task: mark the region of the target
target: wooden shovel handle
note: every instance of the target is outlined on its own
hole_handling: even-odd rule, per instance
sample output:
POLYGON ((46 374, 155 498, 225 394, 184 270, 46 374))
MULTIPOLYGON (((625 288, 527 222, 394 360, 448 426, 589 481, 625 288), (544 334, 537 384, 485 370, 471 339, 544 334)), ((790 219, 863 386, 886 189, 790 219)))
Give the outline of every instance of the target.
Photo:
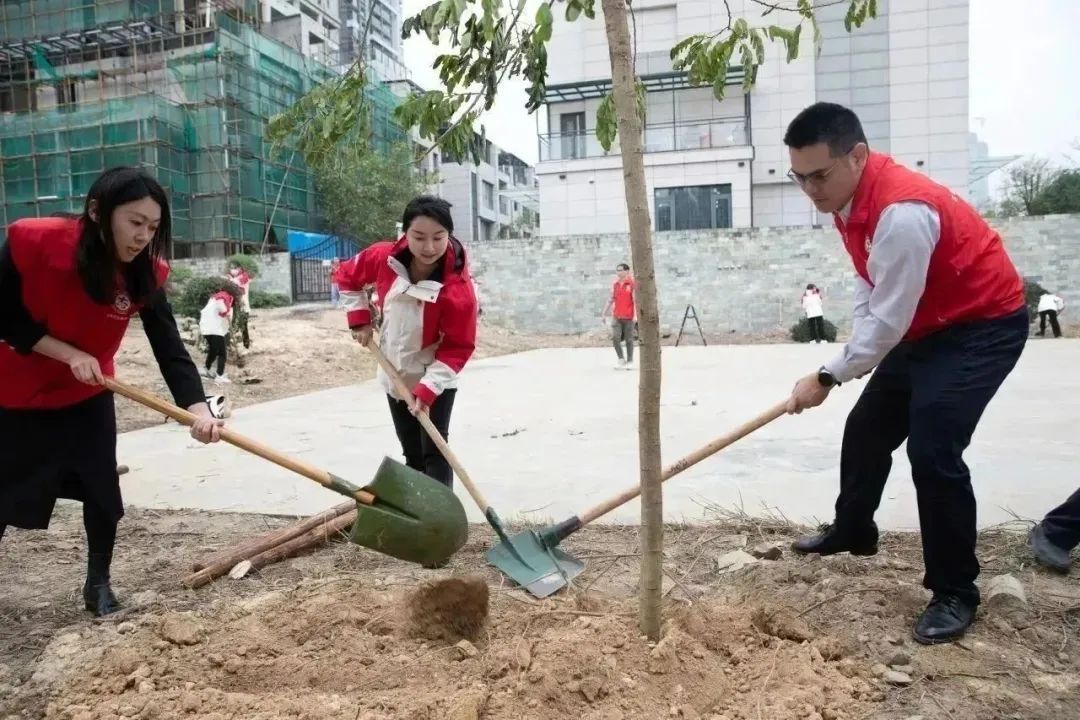
MULTIPOLYGON (((431 420, 427 413, 420 413, 417 417, 426 432, 448 462, 471 496, 480 508, 482 512, 487 513, 489 506, 486 500, 473 482, 462 464, 431 420)), ((390 379, 399 397, 407 402, 413 397, 412 391, 407 386, 395 367, 389 361, 378 346, 373 340, 367 347, 374 356, 384 372, 390 379)))
MULTIPOLYGON (((732 431, 717 438, 674 463, 663 471, 660 481, 664 482, 782 416, 786 414, 787 400, 778 404, 732 431)), ((588 510, 578 517, 582 526, 611 511, 640 495, 641 490, 639 485, 628 489, 620 494, 588 510)))
MULTIPOLYGON (((220 429, 220 438, 232 445, 299 474, 340 493, 342 485, 340 480, 327 472, 274 450, 258 442, 224 427, 220 429)), ((191 412, 180 408, 154 395, 111 378, 105 378, 104 386, 111 391, 163 414, 186 426, 191 426, 200 419, 191 412)), ((374 504, 376 498, 372 493, 357 488, 351 495, 358 501, 368 505, 374 504)))

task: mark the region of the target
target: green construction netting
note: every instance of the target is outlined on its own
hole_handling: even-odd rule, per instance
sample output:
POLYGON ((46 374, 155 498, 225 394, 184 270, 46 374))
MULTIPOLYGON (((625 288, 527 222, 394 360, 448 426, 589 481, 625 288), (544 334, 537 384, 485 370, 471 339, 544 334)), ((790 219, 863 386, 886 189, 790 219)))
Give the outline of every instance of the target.
MULTIPOLYGON (((275 232, 280 239, 288 229, 315 230, 320 226, 312 177, 290 147, 273 152, 263 136, 266 119, 290 106, 313 86, 333 76, 329 69, 219 12, 214 42, 169 53, 166 66, 146 74, 140 85, 127 87, 127 97, 114 97, 115 87, 100 96, 108 75, 82 65, 70 68, 33 54, 39 77, 31 83, 38 97, 38 110, 6 115, 0 126, 0 231, 16 219, 79 209, 91 183, 103 170, 120 164, 148 166, 171 193, 175 239, 181 243, 208 241, 261 243, 272 213, 275 232), (57 77, 69 82, 80 77, 76 104, 56 105, 57 77)), ((94 26, 129 13, 151 15, 161 11, 158 2, 100 2, 73 11, 65 2, 4 2, 0 38, 10 38, 29 30, 59 32, 94 26)), ((408 138, 391 120, 398 98, 385 86, 374 86, 369 93, 374 106, 375 143, 382 148, 408 138)))

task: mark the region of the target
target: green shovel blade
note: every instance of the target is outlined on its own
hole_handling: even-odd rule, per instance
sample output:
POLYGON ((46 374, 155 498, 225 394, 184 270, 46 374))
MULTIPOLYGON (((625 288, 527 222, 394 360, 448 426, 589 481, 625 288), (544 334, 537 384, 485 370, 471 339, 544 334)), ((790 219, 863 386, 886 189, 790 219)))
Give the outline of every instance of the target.
POLYGON ((450 488, 413 469, 387 457, 382 462, 372 483, 364 488, 377 497, 375 505, 358 504, 358 515, 349 535, 352 542, 399 559, 424 565, 442 564, 465 545, 468 534, 468 524, 463 506, 450 488))
POLYGON ((513 536, 507 541, 501 542, 487 552, 486 560, 536 597, 547 597, 565 586, 584 569, 584 564, 558 548, 545 546, 535 532, 527 531, 513 536))

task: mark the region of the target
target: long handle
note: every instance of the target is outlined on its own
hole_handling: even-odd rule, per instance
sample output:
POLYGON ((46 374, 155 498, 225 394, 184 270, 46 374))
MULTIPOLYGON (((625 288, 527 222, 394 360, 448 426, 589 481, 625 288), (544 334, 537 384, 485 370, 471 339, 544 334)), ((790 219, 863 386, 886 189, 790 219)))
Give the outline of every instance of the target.
MULTIPOLYGON (((787 402, 785 401, 776 405, 730 432, 716 439, 679 460, 664 470, 660 480, 664 482, 782 416, 786 413, 787 402)), ((616 496, 591 508, 577 517, 578 528, 613 510, 640 495, 641 490, 639 485, 628 489, 616 496)))
MULTIPOLYGON (((454 453, 426 413, 420 413, 417 417, 430 438, 446 459, 471 496, 486 516, 490 508, 486 500, 475 485, 460 461, 454 453)), ((399 397, 407 402, 412 397, 412 393, 403 380, 397 370, 386 357, 373 340, 368 347, 385 373, 391 381, 399 397)))
MULTIPOLYGON (((349 483, 338 477, 301 461, 278 452, 258 442, 226 428, 220 428, 220 436, 225 442, 308 478, 330 489, 353 498, 359 502, 369 505, 374 504, 376 499, 374 495, 349 483)), ((111 391, 163 414, 186 426, 191 426, 200 419, 189 411, 180 408, 154 395, 111 378, 105 378, 104 386, 111 391)))

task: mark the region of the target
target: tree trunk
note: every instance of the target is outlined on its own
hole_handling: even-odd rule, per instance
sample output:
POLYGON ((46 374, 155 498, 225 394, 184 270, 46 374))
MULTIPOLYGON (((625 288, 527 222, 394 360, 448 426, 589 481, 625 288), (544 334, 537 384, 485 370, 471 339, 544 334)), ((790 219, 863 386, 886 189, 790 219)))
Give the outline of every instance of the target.
POLYGON ((639 454, 641 494, 641 547, 642 553, 639 622, 642 633, 654 641, 659 638, 662 591, 663 511, 661 481, 661 452, 659 418, 661 379, 661 360, 658 310, 652 244, 651 222, 643 162, 642 123, 638 108, 635 73, 625 0, 602 0, 602 5, 612 73, 613 93, 620 142, 634 277, 637 284, 638 320, 641 341, 639 387, 639 454))

